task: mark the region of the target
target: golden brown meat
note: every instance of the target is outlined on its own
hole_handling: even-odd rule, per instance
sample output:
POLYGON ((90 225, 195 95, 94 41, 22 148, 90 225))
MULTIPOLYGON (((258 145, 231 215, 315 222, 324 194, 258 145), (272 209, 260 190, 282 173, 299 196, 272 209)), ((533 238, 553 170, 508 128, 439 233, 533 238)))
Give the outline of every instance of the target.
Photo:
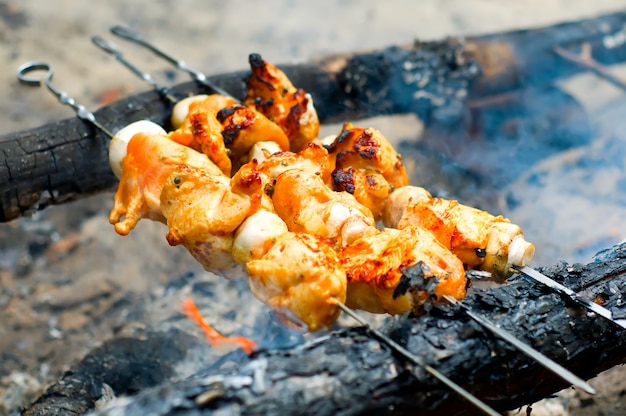
POLYGON ((302 170, 315 175, 321 177, 324 183, 330 184, 330 176, 332 169, 329 158, 328 152, 322 147, 314 144, 310 144, 301 151, 297 153, 289 152, 283 152, 275 153, 263 161, 258 168, 259 172, 266 176, 271 183, 283 172, 287 170, 294 169, 302 170))
POLYGON ((291 82, 280 69, 262 59, 259 54, 250 54, 249 59, 251 70, 251 74, 247 82, 247 95, 244 102, 249 108, 254 108, 279 126, 289 138, 291 151, 297 152, 305 148, 307 144, 316 139, 319 131, 319 122, 311 96, 300 89, 295 88, 291 82))
POLYGON ((374 172, 368 172, 350 167, 346 168, 337 168, 332 173, 332 182, 334 190, 340 192, 346 192, 354 195, 355 199, 370 210, 377 221, 381 218, 386 198, 390 193, 392 188, 386 180, 381 174, 374 172))
MULTIPOLYGON (((534 245, 525 241, 521 228, 501 216, 494 216, 487 212, 463 205, 453 200, 424 197, 427 192, 415 187, 406 188, 416 188, 414 193, 418 196, 409 202, 404 197, 390 198, 389 205, 393 206, 395 201, 398 205, 387 210, 396 213, 394 218, 398 218, 397 212, 403 212, 396 224, 386 224, 402 229, 408 226, 419 225, 431 231, 443 245, 450 249, 468 268, 489 271, 497 278, 506 278, 512 274, 511 265, 524 266, 529 265, 534 255, 534 245)), ((410 195, 411 189, 399 191, 410 195)))
POLYGON ((261 179, 254 169, 244 172, 240 171, 231 179, 221 175, 213 175, 186 165, 180 165, 171 172, 163 187, 161 195, 161 212, 166 219, 169 230, 166 236, 168 243, 173 246, 182 244, 207 271, 225 271, 234 265, 231 254, 234 232, 243 222, 259 208, 261 201, 261 179))
POLYGON ((375 222, 371 212, 347 192, 336 192, 329 188, 326 179, 329 175, 328 155, 325 149, 310 143, 303 151, 296 153, 286 152, 274 154, 259 166, 259 170, 266 179, 265 191, 271 196, 275 211, 287 224, 289 231, 310 233, 332 240, 341 246, 359 237, 370 228, 375 227, 375 222))
POLYGON ((234 98, 218 94, 213 94, 209 95, 205 94, 200 94, 185 98, 177 102, 173 108, 170 120, 174 129, 177 129, 182 126, 192 109, 197 110, 204 110, 215 114, 221 109, 235 104, 236 102, 234 98))
POLYGON ((273 309, 284 323, 303 329, 314 331, 328 327, 336 320, 340 312, 336 302, 345 302, 346 290, 346 276, 336 253, 328 240, 309 234, 288 232, 279 236, 269 250, 259 259, 249 261, 246 265, 250 280, 250 287, 255 296, 273 309))
POLYGON ((289 150, 289 140, 279 126, 267 119, 264 115, 253 109, 239 105, 235 105, 224 108, 217 113, 217 120, 222 124, 222 135, 224 143, 231 153, 230 156, 235 172, 241 166, 249 161, 247 158, 249 152, 255 143, 262 142, 275 142, 279 147, 283 151, 289 150))
POLYGON ((345 269, 348 282, 347 305, 352 308, 366 310, 371 312, 396 314, 412 311, 418 311, 420 306, 432 296, 439 300, 444 294, 460 300, 465 296, 467 283, 462 263, 427 230, 418 226, 408 226, 401 230, 386 228, 378 233, 365 236, 344 247, 340 254, 340 259, 345 269), (403 278, 403 269, 412 266, 418 267, 417 276, 403 278), (428 279, 437 279, 435 285, 428 279))
POLYGON ((147 130, 145 122, 137 122, 141 124, 130 125, 116 134, 110 145, 110 160, 112 166, 118 166, 120 171, 120 182, 114 200, 114 206, 109 217, 110 222, 115 225, 115 231, 122 235, 128 234, 142 217, 162 222, 166 221, 161 212, 160 197, 162 189, 171 172, 182 164, 189 166, 212 175, 222 176, 222 171, 204 155, 190 148, 174 142, 167 137, 165 133, 142 133, 147 130), (132 138, 128 139, 128 130, 132 133, 132 138), (139 132, 134 134, 139 125, 139 132))
POLYGON ((345 123, 340 133, 327 148, 331 157, 331 163, 336 167, 332 174, 333 182, 333 188, 338 191, 345 191, 353 194, 359 202, 368 207, 372 212, 377 220, 381 218, 385 200, 393 189, 408 185, 408 178, 400 156, 385 137, 377 129, 353 127, 351 123, 345 123))
POLYGON ((433 197, 426 189, 415 186, 405 186, 396 189, 391 193, 385 201, 383 209, 382 220, 384 226, 392 228, 397 228, 407 206, 415 204, 421 201, 428 201, 433 197))
POLYGON ((211 95, 195 96, 183 100, 176 105, 173 112, 172 121, 174 125, 179 124, 176 130, 169 133, 169 137, 176 142, 192 148, 207 155, 222 171, 225 175, 230 176, 231 172, 231 161, 222 136, 222 126, 215 115, 222 109, 235 104, 235 99, 216 94, 211 95))
POLYGON ((121 179, 110 219, 119 234, 127 234, 143 216, 168 224, 167 241, 172 245, 183 245, 207 270, 224 272, 237 263, 247 268, 251 290, 285 322, 312 331, 331 326, 340 313, 339 302, 372 312, 394 314, 419 310, 429 299, 440 300, 445 294, 459 300, 465 296, 466 284, 464 265, 507 277, 511 265, 528 265, 535 247, 525 241, 519 227, 502 218, 450 201, 434 198, 422 188, 408 186, 408 179, 400 156, 378 130, 344 124, 341 133, 324 147, 313 144, 320 125, 309 95, 295 88, 282 72, 257 55, 249 56, 252 68, 245 105, 236 105, 232 99, 218 95, 190 97, 177 105, 171 119, 177 130, 168 134, 153 123, 138 124, 117 134, 110 147, 111 167, 121 179), (389 227, 379 231, 374 225, 379 218, 389 227))
POLYGON ((357 201, 352 195, 344 192, 334 192, 328 185, 330 178, 330 167, 327 151, 319 145, 310 144, 299 153, 285 152, 276 153, 259 165, 258 169, 265 183, 264 190, 272 199, 274 210, 287 224, 290 231, 311 233, 325 238, 329 238, 339 245, 345 244, 361 236, 362 233, 375 226, 371 212, 357 201))

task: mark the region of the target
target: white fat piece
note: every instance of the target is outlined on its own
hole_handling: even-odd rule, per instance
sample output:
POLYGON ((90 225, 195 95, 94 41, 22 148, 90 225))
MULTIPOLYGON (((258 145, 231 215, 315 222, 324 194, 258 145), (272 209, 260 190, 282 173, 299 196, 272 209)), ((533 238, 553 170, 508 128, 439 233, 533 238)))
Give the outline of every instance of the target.
POLYGON ((122 174, 122 168, 121 163, 127 153, 127 145, 134 135, 138 133, 155 134, 160 134, 167 135, 166 131, 159 125, 153 122, 146 120, 141 120, 130 124, 117 132, 112 139, 109 145, 109 161, 111 169, 118 178, 121 178, 122 174))
POLYGON ((415 204, 421 201, 428 200, 432 198, 431 194, 423 188, 409 185, 394 190, 389 196, 385 202, 382 219, 383 223, 386 227, 396 228, 402 217, 407 206, 415 204))
POLYGON ((344 224, 350 217, 353 213, 351 209, 343 204, 334 202, 331 206, 329 214, 325 222, 326 228, 328 229, 329 235, 332 239, 338 237, 344 224))
POLYGON ((308 101, 307 100, 307 104, 306 111, 301 116, 299 122, 301 125, 305 125, 310 123, 311 121, 317 117, 317 114, 315 108, 313 104, 313 99, 311 95, 307 93, 305 96, 308 101))
POLYGON ((510 266, 516 266, 520 267, 527 266, 532 262, 535 251, 535 246, 525 240, 520 227, 514 224, 503 222, 492 224, 490 231, 486 249, 486 255, 483 263, 480 269, 491 272, 496 278, 508 278, 513 272, 510 266))
POLYGON ((273 245, 271 241, 274 241, 280 236, 288 232, 287 224, 276 214, 265 210, 260 210, 249 217, 237 228, 234 238, 232 250, 232 256, 237 263, 244 264, 253 259, 257 259, 263 256, 267 250, 273 245))
POLYGON ((182 125, 186 119, 189 113, 189 108, 191 104, 195 102, 203 101, 209 96, 205 94, 201 94, 188 97, 177 102, 172 111, 171 120, 172 125, 174 129, 178 129, 182 125))
POLYGON ((375 226, 370 219, 365 216, 358 210, 337 202, 332 204, 329 215, 325 222, 326 227, 329 233, 329 238, 335 238, 340 237, 341 245, 345 246, 362 237, 367 230, 375 226))
POLYGON ((522 267, 529 266, 532 262, 535 252, 535 246, 531 243, 527 242, 522 235, 518 235, 514 237, 509 246, 508 267, 513 266, 522 267))
POLYGON ((261 141, 254 144, 250 150, 248 154, 248 160, 256 159, 259 164, 269 158, 272 154, 277 153, 282 151, 278 144, 272 141, 261 141))

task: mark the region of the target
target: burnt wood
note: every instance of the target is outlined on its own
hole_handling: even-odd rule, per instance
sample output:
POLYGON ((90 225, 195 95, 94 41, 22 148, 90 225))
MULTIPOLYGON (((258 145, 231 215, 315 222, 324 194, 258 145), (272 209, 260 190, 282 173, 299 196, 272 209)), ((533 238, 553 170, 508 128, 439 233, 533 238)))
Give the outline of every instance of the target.
MULTIPOLYGON (((391 351, 361 327, 333 332, 294 348, 279 350, 262 350, 245 360, 238 353, 236 367, 225 365, 223 361, 197 372, 193 377, 173 383, 167 382, 148 388, 101 411, 99 415, 175 415, 220 414, 276 415, 324 414, 362 415, 367 414, 455 415, 476 414, 475 408, 422 371, 391 351)), ((546 397, 566 387, 563 381, 470 320, 460 311, 445 305, 434 305, 429 313, 421 317, 404 315, 390 320, 382 331, 497 410, 512 410, 546 397)), ((472 310, 485 316, 520 339, 585 379, 623 362, 626 357, 626 333, 621 328, 597 316, 590 316, 574 304, 518 276, 506 285, 486 290, 475 290, 464 301, 472 310)), ((595 262, 584 265, 561 263, 541 270, 547 275, 599 301, 618 315, 626 313, 626 243, 600 253, 595 262)), ((137 362, 130 364, 124 349, 105 348, 90 354, 86 360, 100 364, 90 367, 83 364, 70 373, 72 379, 91 380, 95 378, 114 387, 117 394, 133 394, 114 380, 124 379, 129 370, 144 367, 146 358, 136 353, 137 362), (89 373, 105 367, 114 367, 123 374, 101 370, 98 374, 89 373), (126 365, 115 365, 117 359, 126 365)), ((59 400, 58 382, 23 415, 56 415, 60 406, 72 407, 75 400, 85 400, 85 395, 59 400)), ((166 369, 171 368, 181 356, 173 354, 158 361, 166 369)), ((98 395, 86 396, 93 402, 99 399, 98 395)), ((147 341, 143 346, 150 349, 153 344, 147 341)), ((59 383, 67 383, 67 374, 59 383)), ((168 338, 157 334, 158 340, 168 338)))
MULTIPOLYGON (((468 38, 452 38, 434 42, 416 43, 408 47, 389 47, 379 51, 335 56, 305 64, 282 67, 294 84, 312 93, 322 122, 361 118, 366 116, 415 112, 428 122, 433 118, 447 122, 458 122, 467 104, 478 107, 495 95, 516 89, 548 85, 555 80, 580 72, 583 68, 562 59, 552 52, 556 45, 575 52, 584 41, 592 46, 595 58, 606 65, 626 60, 626 43, 610 41, 624 35, 626 13, 616 13, 605 16, 538 29, 522 30, 468 38)), ((117 182, 110 170, 107 159, 108 138, 81 120, 73 118, 0 137, 0 221, 5 222, 44 208, 52 204, 59 204, 113 188, 117 182)), ((171 107, 155 91, 125 98, 96 112, 99 123, 114 131, 134 121, 146 118, 166 126, 171 107)), ((237 96, 242 96, 246 71, 210 76, 211 81, 237 96)), ((178 85, 172 89, 180 97, 207 91, 192 82, 178 85)))
POLYGON ((89 353, 79 364, 65 373, 59 381, 55 383, 22 414, 29 416, 74 415, 83 415, 94 409, 98 401, 109 395, 131 395, 147 388, 161 384, 175 374, 174 364, 184 358, 191 347, 195 339, 178 331, 173 330, 162 333, 150 333, 143 339, 125 337, 115 338, 89 353))

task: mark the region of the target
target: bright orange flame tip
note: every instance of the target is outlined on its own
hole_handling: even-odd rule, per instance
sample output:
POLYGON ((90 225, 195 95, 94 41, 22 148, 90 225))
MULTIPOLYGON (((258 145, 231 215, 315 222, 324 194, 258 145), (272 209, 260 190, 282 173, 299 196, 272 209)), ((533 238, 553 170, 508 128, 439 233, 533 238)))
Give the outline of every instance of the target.
POLYGON ((200 327, 207 339, 213 346, 217 346, 221 342, 234 344, 240 346, 249 356, 257 347, 255 342, 243 336, 225 337, 218 332, 207 322, 206 322, 193 300, 189 296, 183 300, 182 307, 183 312, 200 327))

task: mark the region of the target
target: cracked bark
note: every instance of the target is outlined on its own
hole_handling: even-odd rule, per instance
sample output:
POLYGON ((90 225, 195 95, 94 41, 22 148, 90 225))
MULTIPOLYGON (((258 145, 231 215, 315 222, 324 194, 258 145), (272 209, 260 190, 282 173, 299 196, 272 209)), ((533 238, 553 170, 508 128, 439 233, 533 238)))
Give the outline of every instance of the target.
MULTIPOLYGON (((229 360, 223 360, 182 381, 167 382, 168 375, 190 345, 190 338, 178 333, 149 334, 147 339, 114 339, 90 354, 24 412, 24 416, 60 414, 79 405, 91 409, 102 396, 102 384, 110 385, 116 395, 130 395, 96 414, 101 415, 184 415, 217 414, 276 415, 325 414, 360 415, 368 414, 455 415, 477 414, 476 409, 419 368, 415 368, 360 327, 333 332, 298 347, 279 350, 262 350, 247 358, 233 354, 238 365, 225 365, 229 360), (158 379, 134 373, 139 367, 154 371, 158 379), (163 345, 159 351, 173 351, 163 354, 153 351, 156 345, 163 345), (119 383, 126 379, 140 380, 133 383, 119 383)), ((546 397, 566 387, 561 379, 479 326, 460 311, 439 305, 423 317, 401 316, 390 321, 382 331, 497 410, 512 410, 546 397)), ((523 341, 586 380, 621 362, 626 358, 626 331, 600 317, 590 316, 574 304, 522 278, 516 278, 506 285, 470 294, 464 301, 474 312, 482 314, 523 341)), ((549 276, 595 299, 602 299, 604 306, 619 314, 626 313, 626 243, 603 252, 595 262, 586 265, 559 263, 542 271, 549 276)))

